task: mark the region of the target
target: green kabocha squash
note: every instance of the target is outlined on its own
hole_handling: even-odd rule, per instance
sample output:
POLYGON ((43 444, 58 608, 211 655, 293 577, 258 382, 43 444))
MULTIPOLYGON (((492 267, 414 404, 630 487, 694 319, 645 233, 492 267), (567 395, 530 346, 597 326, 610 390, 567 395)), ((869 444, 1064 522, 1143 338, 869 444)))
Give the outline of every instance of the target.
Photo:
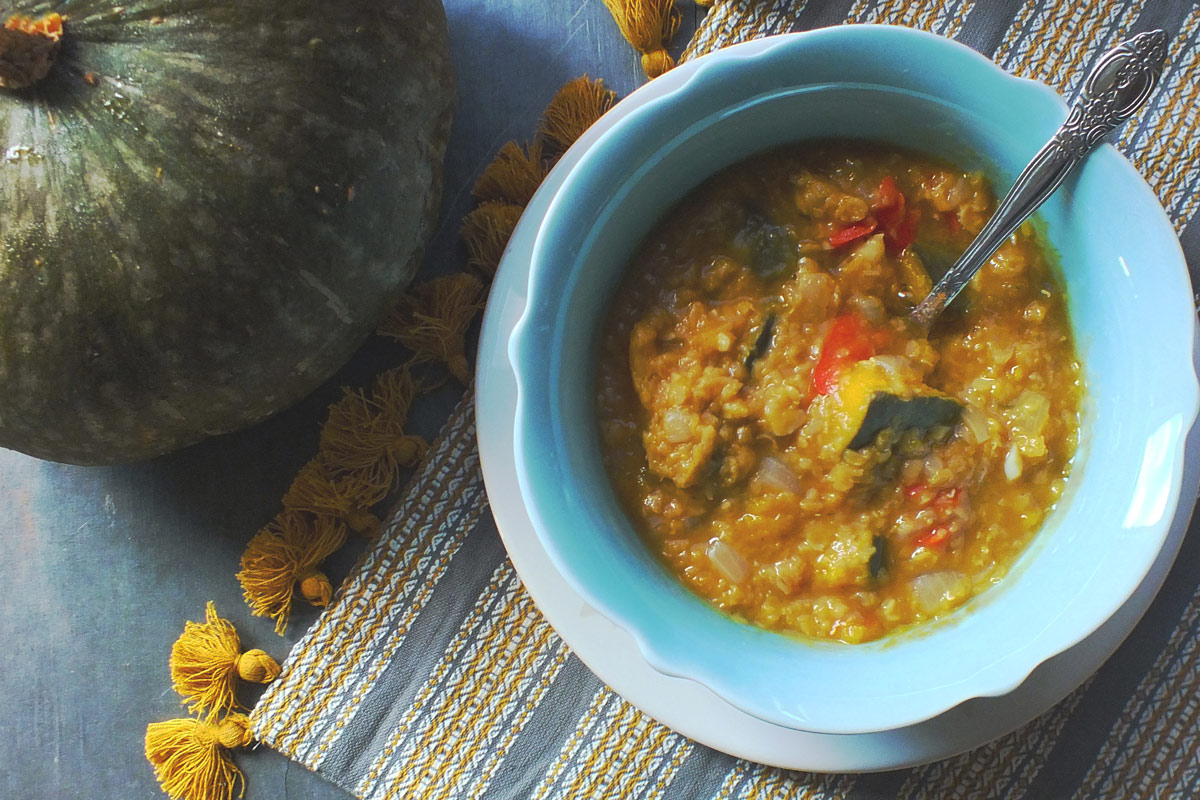
POLYGON ((66 0, 54 3, 18 0, 0 37, 0 445, 40 457, 75 463, 112 463, 150 457, 253 422, 294 403, 331 375, 367 336, 413 275, 435 219, 454 88, 448 57, 444 12, 438 0, 66 0))

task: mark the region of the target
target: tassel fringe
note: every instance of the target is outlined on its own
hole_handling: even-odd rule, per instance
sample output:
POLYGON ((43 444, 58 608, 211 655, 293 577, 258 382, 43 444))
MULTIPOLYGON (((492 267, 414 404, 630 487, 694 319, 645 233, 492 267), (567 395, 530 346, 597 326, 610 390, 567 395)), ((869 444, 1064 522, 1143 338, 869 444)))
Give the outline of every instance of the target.
POLYGON ((465 353, 465 336, 470 323, 482 308, 484 285, 470 273, 456 273, 427 281, 402 296, 400 303, 379 329, 380 334, 394 338, 414 353, 414 363, 437 361, 446 365, 452 375, 464 385, 470 382, 471 368, 465 353))
POLYGON ((497 201, 484 202, 465 216, 459 233, 468 250, 468 264, 490 278, 494 275, 509 240, 523 212, 522 206, 497 201))
POLYGON ((232 800, 236 792, 239 798, 244 795, 244 775, 231 761, 228 750, 249 745, 253 740, 247 716, 235 713, 216 723, 187 718, 149 724, 145 739, 145 753, 163 790, 173 800, 232 800))
POLYGON ((538 133, 556 153, 564 152, 593 124, 613 106, 616 93, 605 88, 602 79, 592 80, 585 75, 568 82, 558 91, 547 107, 539 125, 538 133))
POLYGON ((346 390, 343 398, 331 407, 320 437, 320 458, 330 475, 350 477, 365 484, 369 489, 365 494, 386 496, 394 487, 400 468, 412 465, 422 458, 428 446, 423 437, 405 434, 405 426, 411 403, 422 388, 407 366, 387 370, 376 378, 371 393, 346 390))
POLYGON ((641 61, 644 72, 652 79, 670 70, 676 64, 665 48, 677 30, 682 20, 674 0, 603 0, 623 35, 642 55, 641 61))
POLYGON ((312 517, 293 510, 284 510, 251 539, 242 557, 241 570, 237 576, 242 586, 245 600, 255 615, 274 619, 276 632, 283 635, 290 615, 294 595, 297 590, 311 604, 322 607, 331 601, 333 592, 331 582, 316 568, 344 543, 347 534, 346 527, 341 521, 329 516, 312 517))
POLYGON ((536 139, 523 148, 514 141, 510 141, 503 145, 493 160, 485 169, 472 190, 473 196, 482 201, 497 201, 522 206, 527 204, 548 172, 543 159, 542 143, 536 139))
POLYGON ((169 664, 173 687, 183 698, 191 713, 206 712, 206 719, 210 720, 238 705, 235 692, 238 678, 266 684, 279 675, 279 664, 262 650, 252 650, 242 653, 237 632, 231 623, 217 616, 214 604, 209 602, 206 608, 205 623, 187 622, 184 631, 172 648, 169 664))
POLYGON ((534 142, 523 149, 515 142, 510 141, 503 146, 475 186, 473 194, 483 202, 464 217, 460 233, 468 251, 468 264, 490 278, 494 274, 509 240, 526 205, 546 175, 553 161, 564 152, 597 120, 613 106, 615 93, 605 88, 602 80, 591 80, 585 75, 566 84, 556 93, 543 114, 534 142))
POLYGON ((377 535, 381 526, 380 520, 367 509, 383 499, 391 485, 379 486, 361 480, 355 475, 333 475, 319 455, 303 467, 283 497, 284 510, 306 511, 314 514, 334 517, 344 522, 354 532, 365 537, 371 538, 377 535))

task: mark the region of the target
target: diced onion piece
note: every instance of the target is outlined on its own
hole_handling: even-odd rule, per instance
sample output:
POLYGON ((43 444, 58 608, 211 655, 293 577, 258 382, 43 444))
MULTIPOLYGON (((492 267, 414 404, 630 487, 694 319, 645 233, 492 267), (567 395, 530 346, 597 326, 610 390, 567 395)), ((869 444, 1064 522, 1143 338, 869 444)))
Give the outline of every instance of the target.
POLYGON ((911 247, 906 247, 900 254, 897 260, 897 266, 901 280, 914 298, 920 299, 932 291, 932 283, 929 275, 921 259, 911 247))
POLYGON ((987 417, 980 409, 967 403, 963 408, 960 419, 964 428, 974 443, 979 444, 988 440, 990 436, 990 431, 987 417))
POLYGON ((1004 473, 1009 482, 1017 480, 1021 475, 1023 471, 1023 460, 1018 449, 1018 447, 1015 443, 1009 448, 1004 461, 1004 473))
POLYGON ((836 282, 828 275, 820 271, 816 261, 808 258, 801 258, 798 274, 783 287, 784 297, 790 304, 789 318, 793 318, 797 322, 815 322, 825 318, 832 312, 836 305, 836 282))
POLYGON ((1025 389, 1017 398, 1012 408, 1014 427, 1027 437, 1039 436, 1049 420, 1050 408, 1049 400, 1041 393, 1025 389))
POLYGON ((790 494, 797 495, 803 492, 803 487, 799 479, 791 468, 781 459, 771 454, 761 459, 756 477, 756 481, 765 487, 790 494))
POLYGON ((924 464, 924 473, 927 478, 932 478, 942 471, 945 466, 943 461, 939 455, 935 452, 931 452, 926 456, 924 464))
POLYGON ((915 603, 924 612, 930 614, 949 609, 965 600, 969 591, 969 581, 962 573, 952 570, 942 570, 923 574, 912 579, 910 585, 915 603))
MULTIPOLYGON (((886 310, 883 304, 879 299, 869 295, 852 295, 846 302, 847 307, 858 312, 869 324, 877 326, 882 325, 886 320, 886 310)), ((859 251, 868 251, 866 244, 859 251)))
POLYGON ((668 408, 663 415, 663 429, 666 439, 673 444, 678 444, 692 440, 695 436, 694 416, 686 410, 679 408, 668 408))
POLYGON ((882 355, 873 357, 872 361, 877 364, 894 379, 902 382, 908 379, 907 377, 915 373, 915 369, 911 360, 903 356, 895 355, 882 355))
POLYGON ((748 578, 750 571, 749 566, 741 554, 730 545, 721 540, 717 539, 711 542, 706 550, 706 554, 713 565, 723 577, 736 584, 740 584, 748 578))
POLYGON ((993 362, 997 365, 1002 365, 1006 364, 1013 354, 1015 350, 1015 341, 1005 338, 998 334, 997 338, 989 342, 987 346, 993 362))
POLYGON ((922 509, 917 512, 899 516, 893 523, 891 529, 891 537, 901 543, 908 541, 916 534, 929 529, 932 524, 933 512, 929 509, 922 509))
POLYGON ((970 196, 970 188, 966 176, 962 176, 956 182, 948 191, 946 197, 946 201, 952 208, 956 208, 968 200, 970 196))
MULTIPOLYGON (((878 233, 863 242, 855 251, 853 256, 866 259, 871 262, 876 263, 881 262, 886 253, 884 238, 882 234, 878 233)), ((878 305, 882 311, 882 302, 878 305)))

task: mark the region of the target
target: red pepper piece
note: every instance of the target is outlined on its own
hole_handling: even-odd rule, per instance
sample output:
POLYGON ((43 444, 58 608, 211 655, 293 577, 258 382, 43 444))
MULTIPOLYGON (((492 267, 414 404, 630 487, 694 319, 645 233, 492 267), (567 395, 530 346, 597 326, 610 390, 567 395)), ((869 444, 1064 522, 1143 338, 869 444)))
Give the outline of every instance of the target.
POLYGON ((946 212, 943 216, 944 221, 951 232, 958 233, 962 228, 961 223, 956 212, 946 212))
POLYGON ((867 359, 875 355, 876 349, 871 330, 857 314, 849 313, 835 318, 825 338, 819 358, 813 372, 812 383, 814 394, 826 395, 833 389, 844 368, 850 364, 867 359))
POLYGON ((868 235, 875 231, 878 225, 877 220, 871 216, 862 221, 842 228, 832 234, 828 240, 832 247, 839 247, 857 239, 868 235))
POLYGON ((879 191, 880 199, 874 209, 875 214, 886 234, 893 231, 904 221, 906 210, 906 203, 904 195, 900 192, 891 176, 886 176, 881 183, 879 191))
POLYGON ((948 541, 950 537, 950 531, 948 527, 942 526, 936 526, 915 539, 915 544, 920 547, 933 548, 939 548, 945 545, 948 541))
POLYGON ((887 209, 895 207, 899 205, 902 211, 904 199, 903 196, 899 191, 893 177, 889 175, 882 180, 879 189, 879 198, 875 208, 878 209, 887 209))
POLYGON ((912 244, 915 239, 917 224, 920 218, 920 209, 913 209, 906 214, 901 222, 893 228, 885 233, 885 243, 891 253, 896 254, 901 252, 912 244))
POLYGON ((957 507, 961 504, 963 493, 958 488, 941 490, 934 498, 932 503, 939 508, 945 509, 957 507))
POLYGON ((873 209, 874 213, 885 236, 885 244, 890 255, 896 255, 911 245, 915 237, 917 224, 920 217, 919 209, 908 209, 905 197, 899 190, 893 177, 889 175, 882 180, 878 192, 879 198, 873 209))

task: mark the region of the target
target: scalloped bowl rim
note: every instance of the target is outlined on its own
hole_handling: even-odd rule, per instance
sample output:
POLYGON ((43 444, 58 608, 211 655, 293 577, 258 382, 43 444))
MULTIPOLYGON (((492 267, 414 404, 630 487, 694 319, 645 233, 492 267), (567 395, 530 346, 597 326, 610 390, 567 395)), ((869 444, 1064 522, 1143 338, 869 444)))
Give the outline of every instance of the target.
MULTIPOLYGON (((544 333, 563 331, 559 300, 542 286, 552 269, 561 269, 563 257, 589 248, 571 242, 559 219, 574 213, 589 184, 603 183, 604 155, 651 128, 742 62, 764 64, 802 57, 812 47, 868 41, 925 49, 960 65, 972 80, 990 82, 989 90, 1027 96, 1029 104, 1049 104, 1063 118, 1067 107, 1055 91, 1042 84, 1012 76, 980 54, 957 42, 911 29, 867 25, 835 27, 773 37, 734 46, 676 68, 687 75, 679 86, 641 103, 637 91, 623 102, 636 105, 586 148, 550 203, 534 244, 527 305, 509 340, 509 355, 518 383, 515 443, 518 483, 538 536, 557 569, 591 606, 632 635, 647 662, 660 673, 695 680, 743 711, 778 725, 826 733, 861 733, 899 728, 928 719, 973 697, 1002 695, 1017 687, 1038 664, 1076 644, 1101 625, 1136 589, 1163 543, 1179 498, 1184 440, 1200 405, 1192 359, 1192 325, 1168 347, 1170 405, 1164 422, 1150 442, 1138 480, 1149 474, 1150 505, 1160 513, 1137 528, 1145 542, 1114 576, 1105 574, 1107 589, 1095 590, 1101 559, 1076 590, 1075 605, 1086 590, 1096 603, 1067 617, 1062 609, 1015 649, 943 681, 915 676, 915 685, 858 698, 853 687, 836 685, 838 665, 857 666, 856 650, 876 667, 925 642, 940 640, 957 625, 936 623, 915 635, 855 646, 798 640, 758 629, 725 617, 680 587, 680 591, 708 610, 709 621, 683 597, 669 592, 646 596, 707 625, 699 630, 716 639, 691 641, 655 609, 633 608, 625 593, 640 591, 640 586, 615 587, 612 574, 602 575, 580 560, 565 537, 576 538, 584 521, 566 531, 563 509, 579 511, 546 462, 555 456, 553 399, 545 401, 538 389, 554 390, 555 366, 544 333), (734 658, 713 648, 719 643, 770 650, 768 665, 780 665, 778 647, 821 666, 815 673, 835 683, 815 693, 794 690, 802 678, 792 673, 752 682, 734 658), (1159 472, 1147 472, 1153 448, 1159 472)), ((1087 168, 1133 185, 1133 200, 1171 240, 1156 242, 1173 257, 1168 273, 1176 283, 1164 289, 1163 318, 1191 320, 1190 289, 1183 255, 1166 214, 1135 168, 1109 145, 1094 153, 1087 168), (1169 290, 1182 293, 1184 309, 1169 290)), ((1001 599, 1001 589, 1016 580, 1015 575, 981 595, 983 608, 1001 599)), ((1037 537, 1021 560, 1024 568, 1039 544, 1037 537)), ((637 177, 624 176, 617 186, 636 184, 637 177)), ((1076 503, 1070 493, 1059 505, 1076 503)), ((641 567, 626 564, 635 576, 641 567)), ((886 83, 867 87, 884 91, 886 83)))

